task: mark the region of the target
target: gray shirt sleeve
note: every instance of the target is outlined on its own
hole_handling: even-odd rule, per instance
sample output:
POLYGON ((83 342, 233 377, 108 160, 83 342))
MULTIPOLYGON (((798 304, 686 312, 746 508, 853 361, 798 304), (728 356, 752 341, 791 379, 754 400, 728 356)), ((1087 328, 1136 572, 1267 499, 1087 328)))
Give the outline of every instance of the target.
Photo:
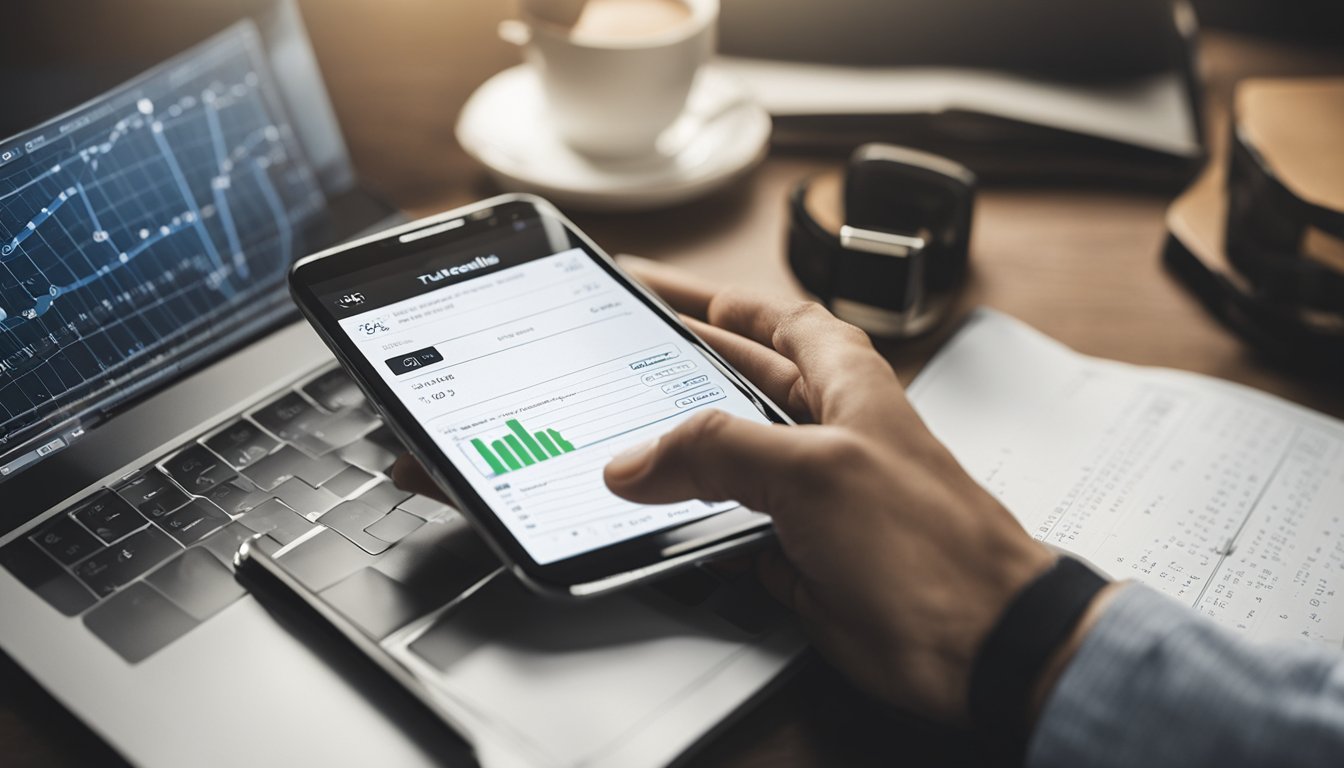
POLYGON ((1245 766, 1297 766, 1344 765, 1344 651, 1304 643, 1254 644, 1153 590, 1131 584, 1119 591, 1084 641, 1045 704, 1029 748, 1027 765, 1035 768, 1087 765, 1095 767, 1216 765, 1222 768, 1245 766))

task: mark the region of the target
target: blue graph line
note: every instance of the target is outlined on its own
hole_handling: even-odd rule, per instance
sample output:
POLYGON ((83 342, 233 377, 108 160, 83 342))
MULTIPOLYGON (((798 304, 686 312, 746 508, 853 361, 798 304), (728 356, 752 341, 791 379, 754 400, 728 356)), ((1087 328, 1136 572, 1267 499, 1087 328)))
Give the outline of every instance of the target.
POLYGON ((279 226, 282 248, 282 258, 277 262, 285 269, 292 260, 292 226, 287 217, 283 216, 283 206, 268 175, 259 160, 254 159, 251 165, 253 173, 257 179, 263 194, 279 226))
POLYGON ((87 192, 83 186, 82 182, 77 180, 75 183, 75 187, 79 194, 90 219, 95 232, 105 232, 88 196, 87 192))
POLYGON ((0 201, 20 193, 32 186, 39 183, 44 180, 61 171, 63 163, 58 162, 43 173, 31 179, 7 193, 0 195, 0 201))
POLYGON ((42 173, 9 191, 0 195, 0 202, 16 195, 64 170, 66 166, 77 158, 89 162, 96 162, 96 154, 107 154, 117 143, 121 136, 126 135, 125 124, 119 124, 109 135, 107 141, 100 145, 95 145, 81 150, 77 153, 59 160, 42 173))
MULTIPOLYGON (((162 227, 152 235, 132 248, 118 254, 118 258, 114 261, 104 265, 94 272, 65 285, 53 287, 53 297, 79 288, 91 284, 105 275, 122 267, 160 241, 189 227, 189 223, 182 221, 175 225, 162 227)), ((117 246, 113 245, 114 251, 117 246)))
MULTIPOLYGON (((180 190, 183 200, 187 202, 196 231, 215 269, 222 271, 226 268, 208 232, 205 228, 201 210, 163 133, 162 123, 156 122, 151 125, 151 133, 180 190)), ((233 292, 226 289, 228 295, 233 292)))
POLYGON ((231 252, 231 256, 239 276, 245 279, 249 276, 249 269, 241 247, 227 198, 227 187, 230 168, 219 123, 218 114, 214 107, 214 98, 207 99, 204 107, 215 153, 218 174, 211 182, 213 197, 220 215, 231 252))
POLYGON ((62 191, 46 206, 40 209, 39 213, 28 222, 10 242, 0 247, 0 256, 8 256, 14 253, 21 243, 35 232, 37 228, 52 215, 72 196, 76 193, 76 189, 72 187, 62 191))

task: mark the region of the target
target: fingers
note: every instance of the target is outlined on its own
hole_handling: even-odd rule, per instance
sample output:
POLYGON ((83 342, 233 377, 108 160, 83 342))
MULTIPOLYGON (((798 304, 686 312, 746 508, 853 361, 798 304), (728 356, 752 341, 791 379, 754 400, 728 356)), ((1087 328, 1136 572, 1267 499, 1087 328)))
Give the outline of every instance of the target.
POLYGON ((876 351, 864 331, 840 320, 817 303, 775 298, 752 292, 729 289, 715 295, 708 309, 709 322, 771 348, 795 364, 803 380, 800 398, 817 421, 835 421, 839 414, 835 410, 848 408, 860 419, 867 406, 861 398, 876 387, 895 386, 899 393, 899 385, 891 368, 876 351))
POLYGON ((403 490, 430 497, 445 503, 450 503, 425 471, 418 461, 410 453, 404 453, 397 458, 391 472, 391 477, 395 485, 403 490))
POLYGON ((726 332, 703 322, 715 292, 711 285, 681 270, 654 261, 631 255, 620 255, 617 260, 623 268, 654 291, 680 313, 689 326, 757 386, 773 401, 785 407, 796 420, 811 420, 798 392, 794 391, 799 377, 797 366, 769 348, 733 333, 726 332))
POLYGON ((836 317, 817 302, 785 299, 745 290, 725 289, 714 296, 708 309, 708 319, 711 324, 746 337, 771 348, 798 364, 804 376, 821 373, 820 366, 811 364, 825 361, 827 352, 873 351, 871 343, 864 332, 836 317))
POLYGON ((775 490, 791 478, 790 452, 796 450, 799 440, 782 440, 781 430, 800 428, 760 424, 712 410, 700 413, 653 443, 615 457, 605 468, 604 479, 614 493, 632 501, 653 504, 698 499, 709 501, 735 500, 755 510, 774 513, 775 490))
POLYGON ((871 410, 871 396, 883 397, 894 393, 899 397, 902 390, 888 363, 876 352, 865 332, 839 319, 815 302, 784 299, 739 289, 715 290, 711 285, 678 269, 637 257, 623 256, 620 264, 655 291, 678 311, 709 323, 778 353, 796 368, 798 376, 775 361, 768 362, 758 354, 745 359, 760 362, 767 368, 759 374, 747 373, 748 362, 736 362, 718 343, 731 344, 735 351, 743 347, 698 326, 693 327, 770 396, 800 420, 849 423, 860 427, 871 410))
POLYGON ((796 365, 775 351, 749 339, 691 318, 683 318, 689 327, 715 349, 735 368, 759 388, 772 401, 782 406, 796 421, 812 421, 799 386, 800 374, 796 365))
POLYGON ((677 312, 704 320, 710 302, 716 291, 713 285, 682 270, 647 259, 622 254, 618 259, 620 266, 657 294, 677 312))

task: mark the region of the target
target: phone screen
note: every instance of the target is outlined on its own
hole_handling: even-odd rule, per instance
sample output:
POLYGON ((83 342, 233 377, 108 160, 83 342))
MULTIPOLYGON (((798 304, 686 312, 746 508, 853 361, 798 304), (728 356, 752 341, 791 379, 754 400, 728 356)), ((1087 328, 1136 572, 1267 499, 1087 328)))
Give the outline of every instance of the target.
POLYGON ((603 483, 602 469, 615 454, 657 438, 703 409, 715 408, 766 424, 770 421, 720 367, 580 247, 520 258, 515 254, 502 256, 485 246, 480 249, 445 248, 440 259, 419 257, 405 273, 382 274, 371 292, 348 290, 323 295, 324 304, 335 304, 340 329, 536 563, 544 565, 731 509, 737 504, 693 501, 661 506, 637 505, 613 495, 603 483))

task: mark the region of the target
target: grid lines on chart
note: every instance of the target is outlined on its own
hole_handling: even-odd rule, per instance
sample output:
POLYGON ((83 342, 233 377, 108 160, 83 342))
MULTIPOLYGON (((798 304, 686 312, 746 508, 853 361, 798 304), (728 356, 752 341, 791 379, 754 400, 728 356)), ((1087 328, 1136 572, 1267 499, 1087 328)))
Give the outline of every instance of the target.
POLYGON ((43 127, 38 146, 0 170, 0 425, 0 451, 8 440, 158 359, 173 345, 231 312, 246 312, 248 301, 280 284, 296 249, 296 228, 324 204, 315 178, 299 153, 288 125, 277 116, 253 29, 244 28, 220 39, 187 66, 160 72, 87 111, 43 127))

